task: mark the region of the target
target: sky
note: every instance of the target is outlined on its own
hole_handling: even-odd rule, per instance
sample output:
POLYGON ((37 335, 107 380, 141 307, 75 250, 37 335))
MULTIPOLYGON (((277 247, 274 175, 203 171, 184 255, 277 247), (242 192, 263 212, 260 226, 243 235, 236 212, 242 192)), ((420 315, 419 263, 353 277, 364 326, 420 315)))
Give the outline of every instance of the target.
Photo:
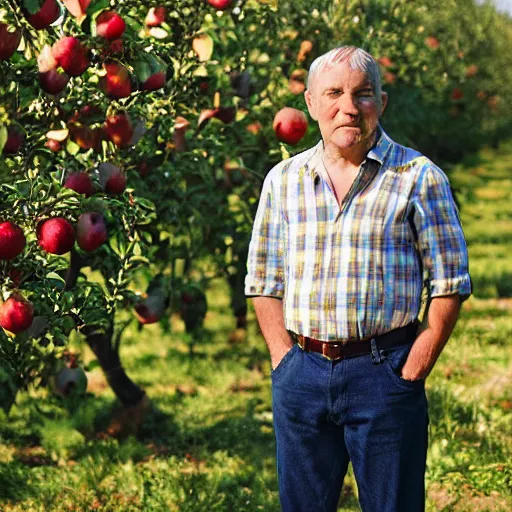
MULTIPOLYGON (((509 13, 511 16, 512 14, 512 0, 492 0, 492 2, 498 9, 498 10, 509 13)), ((483 3, 483 0, 478 0, 478 3, 483 3)))

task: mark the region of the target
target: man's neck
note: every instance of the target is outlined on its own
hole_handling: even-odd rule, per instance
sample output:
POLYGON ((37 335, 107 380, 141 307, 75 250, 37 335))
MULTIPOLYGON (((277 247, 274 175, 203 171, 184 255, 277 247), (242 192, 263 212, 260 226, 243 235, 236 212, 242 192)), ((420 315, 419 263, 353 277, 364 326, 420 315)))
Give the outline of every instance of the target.
POLYGON ((331 143, 324 145, 323 160, 326 167, 337 172, 351 171, 355 168, 358 168, 365 159, 368 153, 375 143, 377 136, 377 131, 375 131, 370 138, 362 143, 349 148, 343 149, 331 143))

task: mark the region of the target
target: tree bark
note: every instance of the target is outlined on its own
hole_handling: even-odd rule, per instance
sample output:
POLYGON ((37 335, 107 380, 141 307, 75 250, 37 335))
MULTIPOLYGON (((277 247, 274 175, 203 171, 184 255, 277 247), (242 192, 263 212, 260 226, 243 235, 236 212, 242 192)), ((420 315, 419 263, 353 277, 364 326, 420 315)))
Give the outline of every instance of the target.
MULTIPOLYGON (((124 407, 130 407, 139 404, 145 396, 144 390, 135 384, 128 376, 121 363, 118 348, 113 339, 114 329, 113 320, 107 332, 96 332, 95 325, 85 325, 81 327, 80 332, 85 335, 87 343, 95 355, 104 373, 111 388, 124 407)), ((86 262, 75 250, 71 250, 71 256, 70 265, 65 277, 65 288, 69 290, 75 287, 81 268, 86 262)), ((74 321, 80 322, 78 316, 74 321)))
POLYGON ((87 326, 82 329, 86 337, 86 341, 89 346, 96 356, 99 363, 106 376, 108 382, 113 391, 124 407, 130 407, 138 404, 145 396, 144 390, 134 383, 128 376, 121 363, 118 351, 113 346, 113 327, 105 333, 97 333, 87 326))

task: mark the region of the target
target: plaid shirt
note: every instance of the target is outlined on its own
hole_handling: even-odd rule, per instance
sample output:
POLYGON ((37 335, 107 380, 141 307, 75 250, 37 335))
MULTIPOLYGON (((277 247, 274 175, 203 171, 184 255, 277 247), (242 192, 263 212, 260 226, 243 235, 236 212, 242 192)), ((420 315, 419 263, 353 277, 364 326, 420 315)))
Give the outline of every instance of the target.
POLYGON ((379 127, 377 142, 369 152, 340 208, 334 194, 322 159, 323 142, 275 166, 268 174, 264 182, 256 215, 249 250, 245 292, 246 296, 269 296, 283 299, 283 309, 286 328, 299 334, 326 341, 357 339, 380 334, 404 326, 416 319, 425 303, 425 291, 432 297, 459 294, 462 301, 468 298, 472 290, 468 267, 467 248, 460 220, 447 178, 443 171, 421 154, 396 143, 379 127))

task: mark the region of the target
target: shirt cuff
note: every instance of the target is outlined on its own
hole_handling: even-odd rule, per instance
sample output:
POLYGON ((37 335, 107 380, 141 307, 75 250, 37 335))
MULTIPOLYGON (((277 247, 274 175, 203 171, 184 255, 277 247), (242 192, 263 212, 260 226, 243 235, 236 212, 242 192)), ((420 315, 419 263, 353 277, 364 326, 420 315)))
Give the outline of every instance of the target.
POLYGON ((281 283, 269 284, 267 283, 263 285, 261 284, 256 284, 247 284, 245 287, 245 294, 247 297, 256 296, 266 296, 273 297, 281 299, 284 297, 284 285, 281 283))
POLYGON ((472 292, 472 282, 469 273, 466 273, 455 278, 449 278, 437 280, 431 280, 430 284, 431 292, 431 298, 441 296, 454 295, 459 294, 461 303, 468 299, 472 292))

